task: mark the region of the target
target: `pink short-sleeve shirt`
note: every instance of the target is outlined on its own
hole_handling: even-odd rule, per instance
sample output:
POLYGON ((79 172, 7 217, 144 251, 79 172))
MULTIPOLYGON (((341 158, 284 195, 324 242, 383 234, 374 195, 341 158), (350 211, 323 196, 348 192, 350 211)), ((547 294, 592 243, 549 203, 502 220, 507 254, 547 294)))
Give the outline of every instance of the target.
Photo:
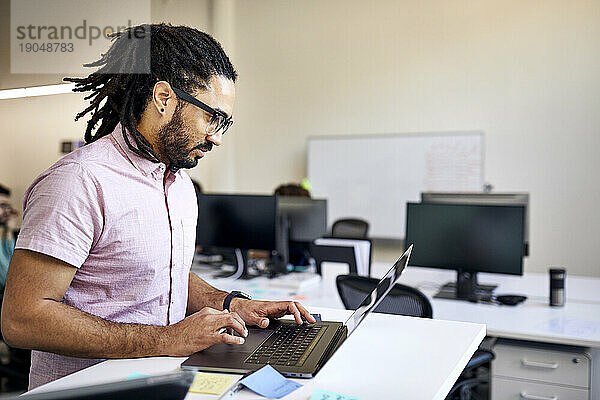
MULTIPOLYGON (((164 326, 178 322, 185 317, 188 288, 188 278, 194 252, 197 217, 197 203, 194 188, 188 175, 182 171, 172 174, 163 163, 154 163, 134 153, 126 144, 119 124, 112 133, 67 155, 35 179, 23 197, 23 223, 15 248, 36 251, 61 260, 78 269, 62 301, 68 305, 110 321, 164 326)), ((30 377, 30 389, 96 363, 102 360, 75 358, 33 350, 30 377)))

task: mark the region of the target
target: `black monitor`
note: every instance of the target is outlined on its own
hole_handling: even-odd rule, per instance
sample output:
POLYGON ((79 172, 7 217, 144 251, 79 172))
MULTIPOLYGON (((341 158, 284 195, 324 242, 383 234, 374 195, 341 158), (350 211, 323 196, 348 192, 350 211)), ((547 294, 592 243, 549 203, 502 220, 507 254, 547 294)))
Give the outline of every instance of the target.
POLYGON ((326 200, 295 196, 280 196, 278 198, 278 204, 281 215, 287 220, 289 228, 288 232, 289 240, 289 262, 295 266, 304 266, 309 265, 310 253, 310 245, 315 239, 320 238, 327 234, 327 202, 326 200))
MULTIPOLYGON (((210 194, 198 194, 198 218, 196 244, 203 247, 229 248, 241 250, 245 266, 247 259, 247 250, 264 250, 270 252, 274 265, 283 271, 287 265, 287 229, 281 219, 277 204, 277 197, 273 195, 210 194)), ((236 260, 239 268, 240 261, 236 260)))
POLYGON ((282 216, 288 219, 289 225, 289 240, 301 242, 311 242, 316 239, 324 236, 327 232, 327 200, 312 199, 307 197, 289 196, 279 196, 279 209, 282 216))
POLYGON ((529 256, 529 193, 525 192, 501 192, 495 193, 473 192, 421 192, 421 203, 465 204, 496 205, 523 205, 525 208, 524 244, 524 256, 529 256))
POLYGON ((411 265, 416 266, 457 270, 457 284, 444 286, 437 297, 475 300, 485 291, 491 291, 494 287, 481 287, 477 285, 476 273, 481 272, 523 275, 523 247, 525 216, 525 206, 457 204, 408 203, 406 218, 406 245, 415 244, 411 259, 411 265))

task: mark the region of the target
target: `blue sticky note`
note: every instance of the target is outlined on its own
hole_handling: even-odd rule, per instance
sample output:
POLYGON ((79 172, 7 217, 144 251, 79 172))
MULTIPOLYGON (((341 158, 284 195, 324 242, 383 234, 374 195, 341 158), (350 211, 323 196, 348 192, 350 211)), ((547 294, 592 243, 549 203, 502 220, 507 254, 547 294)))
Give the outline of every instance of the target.
POLYGON ((353 396, 346 395, 334 392, 324 390, 320 389, 315 389, 315 390, 309 400, 361 400, 360 398, 353 396))
POLYGON ((133 372, 129 375, 124 379, 127 380, 137 379, 150 377, 152 375, 147 375, 136 372, 133 372))
POLYGON ((278 399, 288 394, 302 386, 302 385, 286 378, 269 365, 267 365, 257 371, 239 381, 239 382, 259 395, 269 398, 274 398, 278 399))

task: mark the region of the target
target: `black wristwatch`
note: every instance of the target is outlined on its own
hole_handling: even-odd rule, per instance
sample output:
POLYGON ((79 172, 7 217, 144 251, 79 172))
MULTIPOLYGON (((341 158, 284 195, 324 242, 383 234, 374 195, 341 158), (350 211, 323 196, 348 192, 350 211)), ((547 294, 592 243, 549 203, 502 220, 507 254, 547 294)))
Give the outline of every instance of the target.
POLYGON ((251 300, 251 296, 243 292, 239 291, 232 291, 225 299, 223 303, 223 310, 229 310, 230 304, 233 298, 239 297, 240 298, 251 300))

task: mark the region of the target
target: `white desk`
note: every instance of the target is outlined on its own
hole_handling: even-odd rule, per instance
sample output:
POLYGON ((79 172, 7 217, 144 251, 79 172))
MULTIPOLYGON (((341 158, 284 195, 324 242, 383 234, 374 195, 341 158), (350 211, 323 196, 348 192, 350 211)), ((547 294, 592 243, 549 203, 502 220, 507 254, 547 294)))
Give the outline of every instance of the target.
MULTIPOLYGON (((523 294, 529 297, 527 301, 514 307, 462 301, 438 299, 433 298, 440 285, 456 279, 456 272, 452 271, 426 268, 407 267, 398 282, 418 288, 426 294, 432 302, 434 318, 439 319, 487 324, 487 335, 507 338, 600 348, 600 278, 592 278, 567 276, 566 289, 567 301, 564 307, 548 307, 549 279, 547 274, 526 274, 522 276, 512 276, 496 274, 479 274, 479 283, 491 283, 499 285, 494 293, 501 294, 523 294), (581 322, 580 326, 576 326, 576 321, 581 322)), ((283 289, 273 281, 263 277, 250 280, 227 281, 210 279, 210 275, 200 274, 210 283, 225 290, 241 290, 249 293, 256 298, 271 299, 294 298, 309 306, 325 307, 344 309, 335 285, 335 277, 339 274, 347 273, 347 265, 323 263, 323 278, 320 284, 304 290, 283 289)), ((383 263, 373 263, 371 276, 379 278, 387 272, 391 265, 383 263)))
MULTIPOLYGON (((515 339, 533 342, 575 346, 580 346, 590 353, 592 359, 591 372, 591 399, 600 400, 600 305, 600 279, 567 275, 566 288, 566 305, 562 307, 548 307, 549 285, 548 274, 526 274, 522 276, 514 276, 494 274, 479 274, 479 283, 499 284, 495 294, 522 294, 528 296, 527 301, 515 307, 462 301, 438 299, 432 298, 441 284, 456 280, 456 271, 412 267, 408 267, 398 282, 421 289, 431 299, 434 319, 470 322, 486 324, 488 335, 504 339, 515 339)), ((347 265, 323 263, 323 280, 318 286, 298 291, 280 289, 265 278, 247 281, 223 282, 219 281, 214 284, 229 290, 237 289, 250 292, 259 298, 273 299, 294 297, 309 306, 317 306, 343 308, 335 284, 335 275, 347 273, 347 265)), ((374 263, 372 267, 372 277, 382 277, 389 268, 390 264, 374 263)))
MULTIPOLYGON (((342 346, 313 379, 296 379, 304 386, 284 398, 308 400, 316 387, 357 396, 363 399, 403 398, 408 399, 444 399, 472 355, 485 335, 485 326, 478 324, 442 321, 378 314, 371 314, 342 346)), ((170 372, 177 368, 185 358, 164 358, 110 360, 37 388, 32 393, 120 380, 124 379, 132 372, 154 375, 170 372)), ((349 311, 320 308, 311 308, 312 312, 322 313, 323 319, 343 321, 349 315, 349 311)), ((241 399, 263 399, 245 388, 236 395, 241 399)), ((191 393, 185 398, 189 400, 218 397, 191 393)))
MULTIPOLYGON (((399 282, 422 290, 432 300, 433 318, 486 324, 488 335, 501 338, 581 347, 591 355, 592 360, 590 381, 591 383, 590 400, 600 400, 600 279, 567 275, 566 286, 566 305, 562 307, 552 307, 548 306, 549 290, 549 274, 529 273, 522 276, 513 276, 494 274, 479 274, 478 279, 481 284, 498 284, 495 294, 521 294, 529 297, 526 301, 514 307, 462 301, 438 299, 433 298, 440 284, 456 280, 456 271, 409 267, 404 272, 399 282)), ((380 263, 375 263, 372 268, 372 276, 382 276, 390 266, 380 263)), ((558 396, 569 399, 576 398, 567 396, 558 396)))
MULTIPOLYGON (((453 271, 408 267, 398 282, 421 289, 432 301, 434 318, 449 320, 480 323, 486 324, 488 335, 506 338, 589 347, 600 348, 600 278, 592 278, 567 276, 566 289, 567 300, 565 307, 552 307, 548 306, 549 288, 549 279, 547 274, 526 274, 522 276, 513 276, 494 274, 478 274, 479 283, 499 284, 495 294, 522 294, 529 297, 525 302, 514 307, 462 301, 438 299, 433 298, 438 286, 447 282, 456 280, 456 273, 453 271)), ((383 275, 389 266, 376 262, 373 266, 373 276, 383 275)))

